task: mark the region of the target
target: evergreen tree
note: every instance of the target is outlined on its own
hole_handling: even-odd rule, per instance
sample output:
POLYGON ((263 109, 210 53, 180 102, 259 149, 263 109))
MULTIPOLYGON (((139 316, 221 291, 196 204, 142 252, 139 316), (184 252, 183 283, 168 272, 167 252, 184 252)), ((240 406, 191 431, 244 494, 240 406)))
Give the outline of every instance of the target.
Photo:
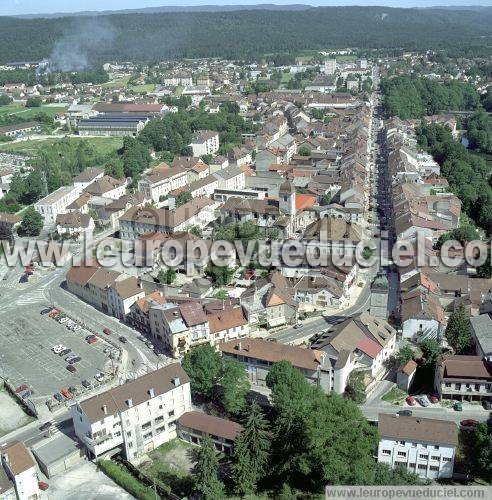
POLYGON ((258 404, 254 401, 251 406, 247 417, 244 423, 244 430, 238 437, 235 442, 232 468, 233 472, 233 477, 236 493, 242 495, 253 494, 256 490, 257 485, 259 480, 264 477, 268 461, 270 444, 268 432, 268 423, 264 417, 258 404))
POLYGON ((43 225, 43 218, 31 205, 24 213, 22 221, 20 227, 21 233, 28 236, 35 236, 39 235, 42 229, 43 225))
POLYGON ((197 450, 196 457, 196 463, 193 470, 194 478, 194 486, 199 498, 206 500, 216 500, 225 497, 223 483, 219 480, 217 475, 218 471, 218 458, 211 439, 207 434, 202 438, 201 447, 197 450))
POLYGON ((454 349, 457 354, 463 354, 467 352, 471 345, 472 340, 471 331, 471 326, 468 314, 467 313, 463 304, 459 304, 461 305, 452 313, 445 331, 445 336, 450 346, 454 349))

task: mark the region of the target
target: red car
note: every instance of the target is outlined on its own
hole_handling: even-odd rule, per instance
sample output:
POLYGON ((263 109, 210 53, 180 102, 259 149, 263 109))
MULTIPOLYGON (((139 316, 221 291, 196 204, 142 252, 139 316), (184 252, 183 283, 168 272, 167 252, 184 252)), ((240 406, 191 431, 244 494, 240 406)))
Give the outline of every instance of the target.
POLYGON ((465 419, 460 422, 460 427, 463 428, 468 429, 472 429, 476 427, 479 423, 479 422, 473 419, 465 419))
POLYGON ((60 389, 60 393, 67 399, 72 399, 73 397, 72 393, 65 387, 63 387, 60 389))
POLYGON ((66 368, 69 372, 74 373, 77 371, 76 367, 74 365, 70 364, 66 366, 66 368))
POLYGON ((43 491, 46 491, 49 487, 48 483, 41 481, 39 481, 38 484, 39 489, 43 491))
POLYGON ((15 390, 16 393, 20 393, 26 390, 27 388, 28 390, 28 386, 29 385, 23 384, 21 385, 15 389, 15 390))
POLYGON ((109 335, 113 332, 108 328, 104 328, 103 331, 104 334, 109 335))
POLYGON ((408 396, 406 399, 407 404, 411 406, 415 406, 417 403, 414 397, 412 396, 408 396))
POLYGON ((86 340, 89 344, 93 344, 97 342, 97 337, 93 335, 90 335, 86 337, 86 340))
POLYGON ((49 317, 52 318, 56 317, 59 313, 60 314, 58 310, 54 309, 49 313, 49 317))
POLYGON ((435 395, 429 395, 428 398, 431 403, 436 404, 439 402, 439 398, 435 395))

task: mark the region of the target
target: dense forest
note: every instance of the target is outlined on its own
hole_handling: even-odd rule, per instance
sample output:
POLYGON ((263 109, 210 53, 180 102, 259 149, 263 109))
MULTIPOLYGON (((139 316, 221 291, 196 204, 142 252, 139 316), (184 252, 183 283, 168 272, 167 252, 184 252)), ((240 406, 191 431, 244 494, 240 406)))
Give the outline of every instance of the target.
POLYGON ((480 96, 473 85, 458 81, 451 81, 447 83, 443 83, 423 77, 411 75, 403 75, 395 78, 382 80, 381 87, 383 94, 383 106, 388 116, 398 116, 402 119, 411 119, 420 118, 425 115, 433 115, 448 110, 476 110, 480 105, 480 96))
POLYGON ((152 14, 120 14, 92 17, 77 16, 58 18, 38 19, 0 18, 0 62, 43 59, 54 55, 61 60, 75 59, 64 55, 79 51, 78 68, 83 64, 111 60, 149 61, 177 57, 209 57, 246 58, 271 53, 342 47, 402 48, 406 49, 455 48, 474 46, 488 47, 487 38, 492 35, 492 9, 484 9, 479 12, 430 9, 395 9, 384 7, 325 7, 296 11, 270 11, 267 16, 263 11, 248 10, 233 12, 184 12, 152 14))

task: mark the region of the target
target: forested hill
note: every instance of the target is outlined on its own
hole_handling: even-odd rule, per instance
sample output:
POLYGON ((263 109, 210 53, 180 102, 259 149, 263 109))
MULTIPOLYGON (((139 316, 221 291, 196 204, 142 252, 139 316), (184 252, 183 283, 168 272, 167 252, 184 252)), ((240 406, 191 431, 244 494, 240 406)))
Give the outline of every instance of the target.
POLYGON ((76 49, 86 50, 91 63, 106 60, 126 60, 143 61, 177 57, 211 57, 242 58, 266 53, 344 47, 424 49, 437 48, 452 48, 473 45, 482 47, 492 44, 492 8, 475 11, 457 11, 442 9, 395 9, 383 7, 328 7, 294 11, 266 11, 250 10, 231 12, 179 12, 152 14, 119 14, 91 17, 77 16, 47 19, 22 19, 10 17, 0 17, 0 62, 43 59, 50 56, 53 50, 76 49))

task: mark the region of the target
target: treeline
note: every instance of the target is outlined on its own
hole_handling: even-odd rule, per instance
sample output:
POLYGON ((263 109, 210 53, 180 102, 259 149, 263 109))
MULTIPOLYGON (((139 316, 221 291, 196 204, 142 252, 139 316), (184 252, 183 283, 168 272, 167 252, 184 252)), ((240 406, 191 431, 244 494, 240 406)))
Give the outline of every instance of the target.
POLYGON ((45 86, 56 85, 60 83, 70 82, 74 84, 87 83, 101 84, 109 81, 109 77, 106 71, 101 67, 96 68, 84 71, 72 72, 46 71, 37 73, 34 69, 24 69, 6 70, 0 71, 0 85, 12 83, 23 83, 28 86, 32 86, 38 84, 45 86))
POLYGON ((114 35, 108 43, 100 43, 87 54, 94 61, 122 60, 149 61, 170 58, 222 57, 237 59, 310 50, 324 50, 328 47, 402 48, 408 50, 448 49, 453 50, 469 47, 487 49, 486 41, 492 32, 492 9, 484 9, 479 12, 430 9, 394 9, 386 7, 324 7, 295 11, 269 11, 267 15, 262 11, 247 10, 232 12, 205 12, 134 14, 118 14, 94 17, 83 16, 41 19, 0 18, 0 63, 15 60, 38 60, 49 57, 58 42, 84 36, 84 27, 103 19, 110 24, 114 35))
POLYGON ((448 110, 474 110, 480 106, 480 96, 474 86, 465 82, 451 81, 444 84, 427 78, 411 75, 404 75, 389 79, 384 79, 381 83, 381 89, 383 93, 383 106, 387 116, 398 116, 402 119, 413 119, 428 115, 433 115, 448 110))
POLYGON ((466 122, 467 138, 469 142, 469 148, 487 154, 492 154, 492 118, 489 114, 482 110, 467 118, 466 122))
POLYGON ((430 152, 441 167, 441 173, 448 181, 452 190, 462 200, 462 208, 470 218, 486 231, 488 235, 492 234, 492 188, 490 183, 491 175, 491 169, 483 158, 471 152, 463 145, 454 139, 449 129, 443 125, 422 123, 417 130, 417 137, 420 146, 425 148, 430 152))

